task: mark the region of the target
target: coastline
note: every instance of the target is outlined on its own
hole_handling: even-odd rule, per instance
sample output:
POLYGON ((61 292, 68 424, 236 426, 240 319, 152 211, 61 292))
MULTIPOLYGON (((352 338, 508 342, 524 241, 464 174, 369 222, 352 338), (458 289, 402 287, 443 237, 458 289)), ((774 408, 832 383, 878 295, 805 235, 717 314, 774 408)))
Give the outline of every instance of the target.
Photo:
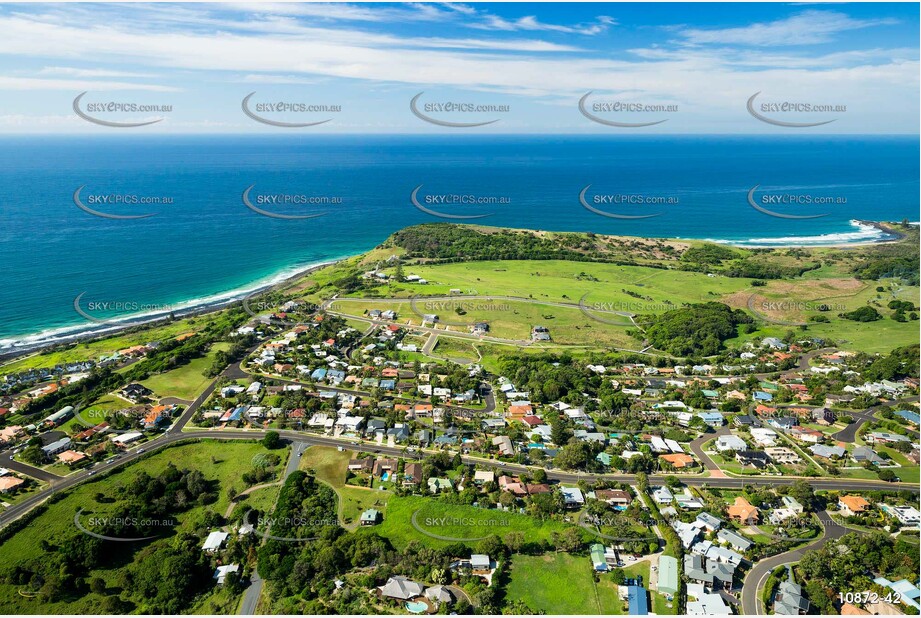
POLYGON ((855 237, 862 234, 868 237, 864 240, 855 240, 851 241, 841 240, 842 236, 848 236, 849 234, 828 234, 810 237, 800 237, 798 242, 792 237, 776 239, 780 242, 768 242, 770 239, 751 239, 755 242, 718 240, 710 241, 744 249, 773 249, 796 248, 839 248, 862 247, 884 244, 898 243, 905 238, 905 234, 893 228, 884 222, 861 220, 851 220, 850 223, 860 231, 850 234, 855 237), (759 240, 764 240, 764 243, 758 243, 759 240))
MULTIPOLYGON (((169 318, 185 318, 202 315, 221 310, 252 295, 277 287, 287 285, 311 273, 356 256, 351 255, 316 263, 300 268, 285 268, 261 280, 225 293, 219 293, 200 299, 190 299, 179 304, 187 306, 168 311, 160 311, 130 316, 104 324, 64 327, 10 338, 11 344, 5 348, 0 348, 0 363, 7 364, 18 358, 33 354, 64 344, 82 343, 112 336, 140 326, 152 326, 169 318)), ((830 234, 812 237, 795 237, 779 238, 777 243, 749 244, 744 241, 719 239, 659 238, 654 240, 673 241, 691 241, 710 242, 744 249, 825 248, 847 248, 896 243, 905 238, 905 234, 893 228, 885 222, 861 220, 851 220, 851 224, 860 231, 848 234, 830 234), (841 241, 841 236, 869 236, 866 240, 841 241)))
POLYGON ((313 272, 355 256, 347 256, 312 264, 298 269, 282 269, 275 274, 249 285, 224 293, 218 293, 202 299, 191 299, 182 303, 186 306, 169 311, 159 311, 131 316, 95 325, 66 327, 9 338, 15 342, 22 341, 21 345, 12 344, 8 347, 0 349, 0 361, 6 364, 18 358, 36 353, 61 345, 84 343, 95 340, 110 337, 140 326, 152 326, 165 321, 172 315, 177 320, 216 312, 253 295, 281 286, 287 285, 313 272))

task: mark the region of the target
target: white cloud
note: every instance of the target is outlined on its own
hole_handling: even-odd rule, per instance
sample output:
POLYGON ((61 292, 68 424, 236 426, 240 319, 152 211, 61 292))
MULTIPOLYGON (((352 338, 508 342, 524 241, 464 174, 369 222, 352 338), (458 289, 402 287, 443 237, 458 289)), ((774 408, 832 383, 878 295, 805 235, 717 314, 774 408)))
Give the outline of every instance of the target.
POLYGON ((121 71, 105 69, 89 69, 70 67, 52 66, 43 68, 37 73, 40 75, 61 75, 70 77, 85 78, 115 77, 120 78, 149 78, 155 76, 149 73, 142 73, 121 71))
POLYGON ((605 31, 609 26, 617 24, 613 18, 605 16, 597 17, 597 23, 568 26, 544 23, 539 21, 535 16, 527 16, 511 20, 494 15, 485 15, 483 23, 472 23, 468 25, 474 29, 508 31, 549 31, 587 35, 598 34, 605 31))
POLYGON ((123 91, 128 90, 162 92, 175 92, 180 90, 179 88, 154 84, 143 84, 113 81, 98 81, 74 79, 48 79, 0 75, 0 90, 65 90, 77 92, 90 90, 99 91, 123 91))
POLYGON ((784 47, 825 43, 832 41, 836 35, 844 32, 876 26, 897 24, 897 20, 887 19, 856 19, 837 11, 808 10, 784 19, 733 28, 714 29, 678 28, 678 34, 691 44, 710 44, 784 47))

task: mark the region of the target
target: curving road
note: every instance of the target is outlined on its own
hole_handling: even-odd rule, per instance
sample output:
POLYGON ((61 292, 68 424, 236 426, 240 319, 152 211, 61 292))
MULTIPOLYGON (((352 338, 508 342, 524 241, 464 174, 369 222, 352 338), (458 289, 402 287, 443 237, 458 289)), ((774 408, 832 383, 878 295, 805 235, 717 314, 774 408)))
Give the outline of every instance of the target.
POLYGON ((743 584, 742 597, 742 615, 766 615, 768 611, 764 608, 759 594, 771 572, 779 566, 798 562, 807 551, 820 548, 828 541, 837 539, 855 530, 843 527, 833 520, 827 511, 822 511, 817 514, 823 532, 818 539, 804 546, 757 562, 747 574, 743 584))

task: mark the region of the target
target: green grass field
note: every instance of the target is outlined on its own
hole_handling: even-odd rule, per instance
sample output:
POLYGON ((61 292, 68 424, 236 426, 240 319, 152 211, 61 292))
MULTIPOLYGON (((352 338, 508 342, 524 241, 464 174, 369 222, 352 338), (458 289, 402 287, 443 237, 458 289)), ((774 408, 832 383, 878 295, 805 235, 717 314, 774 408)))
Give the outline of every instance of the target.
POLYGON ((476 350, 474 343, 459 339, 446 336, 440 336, 433 350, 435 356, 474 362, 478 361, 479 355, 476 350))
POLYGON ((341 523, 348 529, 353 530, 357 528, 360 515, 367 508, 377 508, 387 518, 386 507, 392 495, 390 491, 349 486, 345 484, 348 462, 357 455, 354 451, 339 451, 333 447, 313 446, 306 450, 301 457, 300 469, 313 471, 316 475, 317 479, 328 484, 336 491, 339 501, 338 512, 341 523))
POLYGON ((514 531, 523 533, 526 541, 550 540, 552 530, 560 531, 572 525, 550 520, 543 521, 522 514, 477 508, 472 506, 455 505, 433 498, 414 496, 403 497, 393 496, 388 501, 384 522, 375 528, 379 535, 389 538, 397 547, 403 547, 414 539, 434 547, 441 547, 451 543, 434 537, 439 536, 465 540, 471 545, 475 545, 481 538, 492 535, 503 536, 514 531), (423 532, 414 528, 411 520, 416 512, 416 522, 423 532))
MULTIPOLYGON (((878 294, 876 286, 851 278, 836 268, 825 268, 797 279, 768 281, 766 287, 751 287, 752 280, 646 267, 550 260, 456 263, 405 267, 429 281, 427 285, 402 283, 378 289, 375 293, 394 298, 370 301, 344 300, 335 304, 337 310, 359 314, 369 308, 396 309, 401 323, 419 324, 419 318, 400 297, 448 295, 451 289, 460 289, 464 295, 521 297, 536 301, 576 303, 585 295, 585 305, 639 313, 659 313, 683 303, 718 301, 752 312, 748 304, 752 296, 759 329, 735 341, 739 344, 756 337, 782 336, 794 326, 770 321, 798 323, 821 313, 830 319, 829 324, 809 323, 807 333, 841 342, 845 348, 881 353, 916 341, 917 323, 893 321, 884 305, 893 298, 919 301, 918 286, 892 287, 886 281, 880 282, 888 291, 878 294), (840 318, 836 314, 863 306, 870 302, 880 303, 883 320, 861 324, 840 318), (823 313, 813 308, 823 303, 833 308, 823 313)), ((637 344, 618 327, 591 320, 578 309, 495 299, 493 303, 501 308, 473 309, 458 317, 452 310, 436 311, 442 319, 466 322, 489 321, 492 336, 514 339, 527 339, 529 326, 538 323, 549 325, 554 341, 572 345, 591 344, 630 347, 637 344)), ((422 299, 416 302, 421 312, 429 312, 429 301, 422 299)))
POLYGON ((167 372, 154 375, 140 383, 153 390, 157 397, 175 397, 187 400, 193 400, 206 386, 212 379, 205 376, 204 372, 213 364, 216 353, 221 350, 225 351, 230 348, 230 343, 220 342, 213 345, 206 355, 192 360, 187 364, 167 372))
POLYGON ((512 559, 510 578, 507 590, 507 600, 522 600, 530 609, 553 615, 626 615, 625 602, 619 599, 617 586, 612 581, 610 575, 601 574, 599 583, 594 582, 591 563, 587 555, 573 555, 561 553, 538 556, 515 555, 512 559))
POLYGON ((108 395, 99 399, 80 411, 80 418, 73 416, 60 427, 61 430, 70 433, 74 431, 81 431, 87 427, 104 421, 108 413, 112 411, 127 408, 133 405, 129 402, 114 395, 108 395))

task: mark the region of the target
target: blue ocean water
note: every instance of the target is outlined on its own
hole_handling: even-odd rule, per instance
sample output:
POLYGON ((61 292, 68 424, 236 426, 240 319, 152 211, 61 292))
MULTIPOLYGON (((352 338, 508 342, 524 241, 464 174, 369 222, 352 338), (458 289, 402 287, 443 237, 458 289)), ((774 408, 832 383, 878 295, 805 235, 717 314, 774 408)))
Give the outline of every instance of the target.
POLYGON ((122 302, 129 308, 97 307, 95 316, 118 317, 166 305, 198 304, 233 296, 297 268, 366 251, 403 226, 441 220, 414 207, 409 196, 420 184, 419 201, 427 208, 450 214, 491 214, 471 222, 489 225, 662 237, 706 238, 743 244, 806 244, 866 241, 879 237, 878 230, 856 227, 851 220, 919 220, 918 137, 763 136, 709 137, 427 136, 141 136, 136 134, 92 137, 3 137, 0 153, 0 346, 53 338, 77 328, 101 328, 74 310, 74 298, 83 293, 81 303, 122 302), (829 213, 825 217, 805 220, 772 217, 750 207, 746 197, 753 186, 769 193, 833 197, 834 204, 764 203, 775 212, 800 215, 829 213), (88 203, 95 196, 109 194, 168 197, 172 203, 146 204, 88 203), (258 196, 278 194, 336 198, 342 203, 295 205, 257 201, 258 196), (289 220, 263 216, 245 207, 240 194, 252 184, 251 203, 268 212, 288 214, 324 214, 318 218, 289 220), (122 215, 157 213, 145 219, 120 220, 96 217, 76 207, 72 194, 82 185, 81 202, 97 211, 122 215), (580 205, 579 194, 588 184, 587 199, 600 211, 633 215, 658 214, 653 218, 626 220, 597 215, 580 205), (655 204, 593 202, 593 195, 643 196, 666 200, 655 204), (493 204, 445 204, 424 196, 442 195, 499 198, 493 204))

